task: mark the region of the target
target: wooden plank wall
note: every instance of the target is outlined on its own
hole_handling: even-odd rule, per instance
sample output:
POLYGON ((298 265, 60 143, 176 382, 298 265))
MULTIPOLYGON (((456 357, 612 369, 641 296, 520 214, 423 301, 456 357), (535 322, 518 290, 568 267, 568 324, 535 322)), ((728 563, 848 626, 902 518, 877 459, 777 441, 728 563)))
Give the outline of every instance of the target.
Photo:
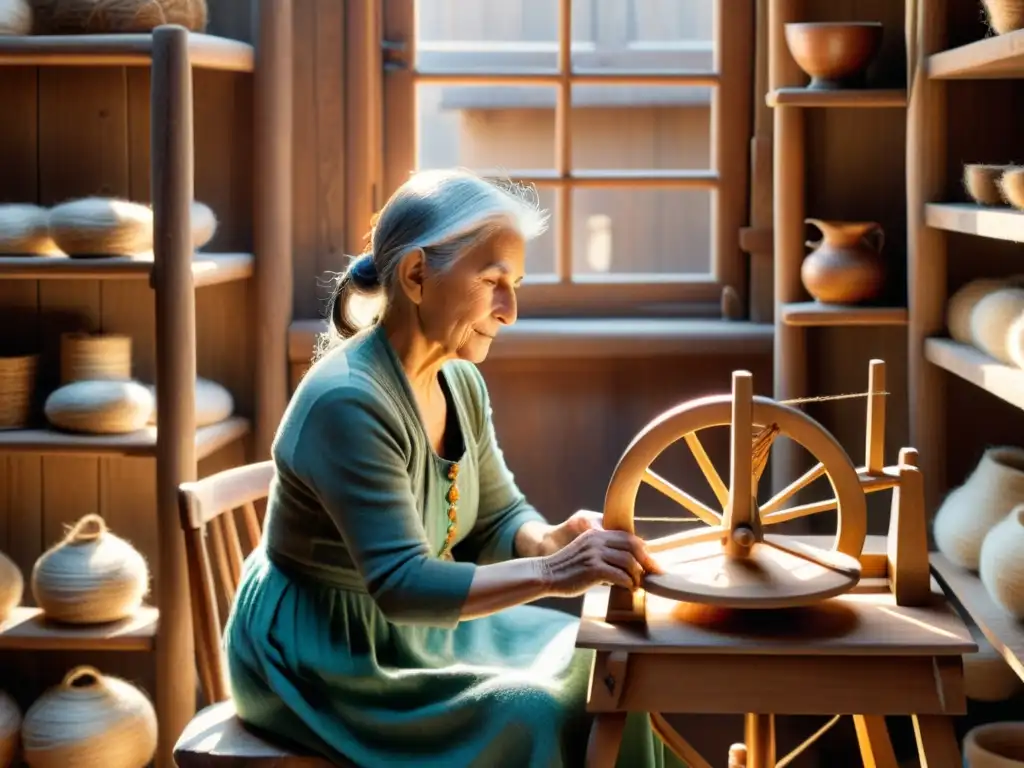
MULTIPOLYGON (((150 201, 149 70, 145 68, 0 67, 0 100, 5 106, 0 126, 0 201, 51 205, 70 198, 91 195, 118 196, 142 202, 150 201)), ((46 457, 0 455, 0 549, 13 557, 27 578, 37 557, 63 536, 64 528, 86 513, 100 512, 113 531, 132 542, 146 557, 154 574, 158 567, 159 543, 156 539, 155 460, 147 458, 46 457)), ((41 352, 40 400, 58 384, 59 334, 68 329, 125 333, 133 339, 133 376, 148 383, 155 380, 155 318, 153 294, 146 281, 0 280, 0 348, 41 352)), ((195 71, 196 198, 210 205, 220 220, 218 233, 206 251, 251 252, 252 94, 250 74, 195 71)), ((233 393, 240 416, 252 413, 252 338, 248 323, 250 280, 199 289, 196 301, 198 375, 223 383, 233 393)), ((146 654, 16 654, 0 653, 0 680, 26 707, 44 686, 57 682, 71 664, 92 662, 108 673, 125 675, 151 689, 152 667, 146 654)), ((248 0, 218 3, 208 31, 248 40, 248 0)), ((242 442, 225 448, 201 463, 200 475, 246 461, 247 446, 242 442)), ((27 586, 25 604, 33 604, 27 586)))

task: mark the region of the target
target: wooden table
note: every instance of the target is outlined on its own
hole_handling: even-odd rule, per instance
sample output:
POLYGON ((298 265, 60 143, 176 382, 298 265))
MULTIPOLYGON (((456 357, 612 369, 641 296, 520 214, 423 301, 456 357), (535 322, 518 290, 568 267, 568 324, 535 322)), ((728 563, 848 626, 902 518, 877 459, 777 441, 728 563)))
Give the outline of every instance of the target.
MULTIPOLYGON (((647 623, 614 625, 605 621, 608 589, 595 589, 585 596, 577 646, 596 650, 588 709, 597 715, 587 765, 596 768, 615 764, 626 712, 743 714, 747 721, 747 768, 773 768, 776 762, 772 715, 854 715, 862 757, 867 765, 896 764, 883 719, 887 714, 912 716, 922 762, 932 768, 961 768, 960 752, 949 717, 966 713, 961 656, 978 650, 967 627, 949 605, 939 585, 933 579, 931 604, 919 608, 898 607, 884 579, 866 579, 852 592, 807 608, 739 612, 647 596, 647 623)), ((693 766, 709 764, 698 756, 687 754, 693 766)))

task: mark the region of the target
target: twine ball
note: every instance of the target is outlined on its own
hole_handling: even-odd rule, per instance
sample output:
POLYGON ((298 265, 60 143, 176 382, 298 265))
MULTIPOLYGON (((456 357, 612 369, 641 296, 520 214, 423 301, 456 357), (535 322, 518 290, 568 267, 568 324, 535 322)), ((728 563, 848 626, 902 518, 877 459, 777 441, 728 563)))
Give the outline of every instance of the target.
POLYGON ((971 341, 974 346, 1004 364, 1013 364, 1013 358, 1010 354, 1008 344, 1010 328, 1024 316, 1024 288, 1004 287, 986 294, 975 305, 970 316, 971 341))
POLYGON ((22 718, 20 710, 13 698, 0 689, 0 768, 9 768, 13 763, 18 748, 22 718))
MULTIPOLYGON (((18 36, 29 35, 32 30, 33 22, 32 9, 27 0, 0 0, 0 36, 18 36)), ((0 768, 4 765, 0 759, 0 768)))
POLYGON ((44 414, 52 426, 68 431, 89 434, 126 434, 145 428, 154 407, 153 396, 145 386, 135 381, 86 380, 72 382, 57 389, 48 396, 44 404, 44 414))
MULTIPOLYGON (((20 605, 24 591, 24 579, 18 565, 0 551, 0 623, 6 620, 13 610, 20 605)), ((2 761, 0 761, 0 767, 2 767, 2 761)))
POLYGON ((150 33, 155 27, 165 24, 178 24, 193 32, 202 32, 206 29, 208 11, 206 0, 32 0, 36 21, 35 28, 37 34, 92 34, 115 33, 150 33))
POLYGON ((110 532, 100 515, 90 514, 81 518, 63 539, 38 558, 31 574, 31 592, 47 618, 68 623, 85 624, 112 622, 128 617, 137 611, 149 589, 148 567, 142 555, 126 541, 110 532))
MULTIPOLYGON (((0 255, 56 255, 61 253, 49 234, 49 212, 44 208, 31 204, 12 203, 0 205, 0 255)), ((3 34, 3 4, 8 0, 0 0, 0 34, 3 34)))
POLYGON ((66 202, 53 207, 50 212, 50 235, 62 252, 73 257, 122 256, 135 256, 153 252, 153 211, 148 205, 115 198, 87 197, 66 202))
POLYGON ((154 758, 157 742, 157 719, 153 705, 141 690, 122 679, 102 674, 92 667, 80 666, 70 671, 60 684, 46 691, 33 703, 24 716, 21 734, 25 761, 30 768, 144 768, 154 758))

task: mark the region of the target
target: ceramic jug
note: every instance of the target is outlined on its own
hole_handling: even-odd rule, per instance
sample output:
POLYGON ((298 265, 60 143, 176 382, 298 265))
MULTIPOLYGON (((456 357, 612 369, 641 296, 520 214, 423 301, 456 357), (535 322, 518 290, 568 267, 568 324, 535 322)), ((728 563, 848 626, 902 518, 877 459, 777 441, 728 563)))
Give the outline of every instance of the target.
POLYGON ((823 240, 809 241, 805 245, 813 250, 804 260, 801 267, 801 279, 808 293, 819 302, 825 304, 853 304, 874 300, 881 292, 885 278, 885 264, 881 254, 884 243, 884 234, 880 225, 873 222, 828 221, 806 218, 805 223, 814 225, 822 232, 823 240))

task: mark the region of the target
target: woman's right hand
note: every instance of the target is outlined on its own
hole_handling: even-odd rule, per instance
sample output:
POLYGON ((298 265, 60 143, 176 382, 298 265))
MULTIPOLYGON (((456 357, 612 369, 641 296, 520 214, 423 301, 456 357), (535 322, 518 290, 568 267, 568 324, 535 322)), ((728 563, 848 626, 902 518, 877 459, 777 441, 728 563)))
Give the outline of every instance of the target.
POLYGON ((606 583, 630 589, 639 587, 645 572, 662 573, 661 569, 648 552, 642 539, 628 532, 590 529, 584 532, 556 553, 540 559, 546 590, 549 595, 561 597, 576 597, 597 584, 606 583))

